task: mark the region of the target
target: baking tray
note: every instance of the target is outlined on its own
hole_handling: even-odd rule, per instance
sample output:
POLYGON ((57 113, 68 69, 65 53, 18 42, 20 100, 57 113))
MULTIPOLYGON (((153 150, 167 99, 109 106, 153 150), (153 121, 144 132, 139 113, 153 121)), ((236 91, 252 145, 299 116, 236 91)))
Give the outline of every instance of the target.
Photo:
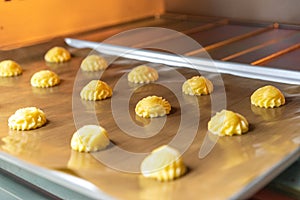
MULTIPOLYGON (((79 70, 81 61, 90 53, 91 49, 80 49, 68 48, 72 54, 72 61, 60 64, 47 64, 43 59, 44 53, 54 45, 64 46, 62 38, 34 47, 22 48, 2 54, 1 59, 11 58, 19 62, 24 69, 24 73, 17 77, 0 79, 1 95, 1 109, 0 124, 1 168, 63 198, 72 198, 72 192, 90 199, 154 199, 239 199, 249 197, 266 184, 299 157, 300 103, 300 86, 245 78, 224 74, 201 72, 214 82, 214 96, 203 96, 195 98, 181 94, 180 89, 184 79, 199 74, 199 70, 177 67, 172 67, 157 63, 151 63, 125 58, 117 58, 103 74, 95 73, 84 73, 79 70), (111 156, 110 151, 116 147, 135 153, 147 153, 156 147, 170 143, 183 149, 183 159, 188 168, 188 173, 179 179, 169 182, 159 182, 142 177, 139 173, 129 173, 136 160, 119 157, 110 164, 98 162, 103 158, 111 156), (130 116, 130 121, 140 126, 146 126, 152 123, 160 123, 159 120, 165 120, 164 125, 157 134, 138 137, 129 135, 116 122, 117 113, 112 112, 112 102, 114 98, 96 102, 84 101, 77 98, 82 87, 90 80, 100 78, 114 88, 114 95, 121 101, 127 101, 123 93, 128 91, 131 95, 127 107, 128 113, 119 112, 119 119, 130 116), (207 122, 215 111, 212 102, 221 97, 220 105, 224 103, 224 94, 227 109, 240 113, 246 117, 250 124, 250 130, 246 135, 220 138, 206 156, 199 158, 199 152, 207 134, 207 122), (78 153, 70 149, 70 139, 78 127, 96 119, 107 130, 114 146, 97 153, 78 153), (35 106, 41 108, 46 114, 48 122, 44 127, 30 131, 11 131, 7 126, 7 118, 20 107, 35 106), (165 97, 172 105, 172 113, 166 118, 151 121, 137 118, 134 114, 134 107, 138 100, 149 95, 156 95, 165 97), (269 83, 279 88, 286 95, 287 104, 275 109, 261 109, 251 106, 249 97, 254 90, 269 83), (156 68, 161 76, 158 82, 140 87, 128 84, 120 84, 120 80, 134 67, 141 64, 148 64, 156 68), (40 89, 31 87, 29 81, 33 73, 43 69, 51 69, 59 75, 62 81, 60 85, 52 88, 40 89), (186 138, 181 133, 179 141, 190 141, 187 150, 174 141, 181 126, 187 132, 197 124, 196 133, 191 140, 190 135, 186 138), (188 124, 181 124, 182 117, 187 107, 196 105, 199 112, 187 115, 188 124), (174 73, 182 76, 174 80, 174 73), (221 76, 222 82, 218 81, 221 76)), ((146 130, 143 134, 150 133, 146 130)))

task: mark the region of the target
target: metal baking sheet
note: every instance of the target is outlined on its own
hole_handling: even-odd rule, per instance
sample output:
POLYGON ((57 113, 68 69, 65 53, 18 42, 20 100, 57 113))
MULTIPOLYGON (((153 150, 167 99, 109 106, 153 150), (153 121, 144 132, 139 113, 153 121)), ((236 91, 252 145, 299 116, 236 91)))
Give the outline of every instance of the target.
MULTIPOLYGON (((182 94, 180 89, 184 79, 200 73, 194 69, 170 67, 164 65, 119 58, 101 75, 101 79, 114 88, 114 96, 119 97, 95 102, 83 101, 78 98, 74 100, 73 95, 78 96, 81 88, 90 80, 99 78, 100 73, 84 73, 79 70, 81 61, 90 53, 89 49, 78 49, 68 48, 72 53, 72 58, 70 62, 59 64, 48 64, 43 61, 43 54, 54 45, 63 45, 63 40, 58 40, 35 47, 39 51, 33 53, 31 48, 21 48, 11 53, 2 54, 1 60, 9 57, 19 62, 25 70, 21 76, 10 78, 0 78, 1 98, 0 134, 1 160, 2 167, 11 160, 10 165, 15 165, 29 171, 37 177, 43 176, 49 179, 56 179, 57 185, 77 191, 85 191, 89 197, 98 199, 108 197, 119 199, 232 199, 249 197, 299 157, 300 151, 299 145, 300 115, 300 86, 243 78, 229 75, 199 72, 213 81, 215 87, 214 95, 193 98, 182 94), (189 132, 191 128, 198 124, 196 133, 183 154, 183 159, 189 170, 186 175, 174 181, 162 183, 144 178, 138 173, 131 173, 114 169, 98 161, 103 157, 108 157, 112 148, 92 154, 73 152, 70 147, 70 140, 77 127, 96 119, 108 132, 110 138, 114 145, 129 152, 146 153, 161 145, 171 143, 177 135, 179 129, 182 125, 185 131, 189 132), (227 109, 240 113, 246 117, 250 124, 250 130, 246 135, 219 138, 212 150, 203 158, 199 158, 199 152, 207 133, 207 125, 212 113, 219 111, 213 109, 213 103, 218 103, 218 98, 222 100, 218 104, 226 103, 227 109), (43 109, 49 121, 46 125, 38 129, 30 131, 17 131, 9 130, 7 123, 8 117, 21 107, 35 106, 43 109), (172 113, 166 118, 162 119, 148 120, 137 118, 134 113, 134 107, 138 100, 149 95, 156 95, 165 97, 172 105, 172 113), (274 109, 262 109, 251 106, 249 97, 254 90, 269 83, 281 89, 286 97, 287 105, 274 109), (160 75, 159 82, 138 87, 121 81, 132 68, 141 64, 148 64, 156 68, 160 75), (116 123, 116 117, 123 118, 128 117, 131 122, 141 127, 164 120, 166 120, 161 130, 156 134, 137 137, 127 133, 116 123), (41 89, 30 87, 30 78, 33 73, 43 69, 50 69, 57 73, 63 82, 54 88, 41 89), (129 113, 117 112, 112 112, 112 101, 117 100, 123 102, 127 99, 126 92, 131 94, 126 108, 129 113), (182 117, 187 107, 196 105, 200 118, 187 114, 188 125, 181 124, 182 117), (177 79, 173 77, 174 73, 182 77, 177 79), (219 96, 225 93, 225 99, 219 96), (223 83, 218 80, 221 76, 223 83)), ((132 160, 119 158, 115 164, 123 169, 130 169, 132 160)), ((188 139, 181 135, 181 140, 188 139)))

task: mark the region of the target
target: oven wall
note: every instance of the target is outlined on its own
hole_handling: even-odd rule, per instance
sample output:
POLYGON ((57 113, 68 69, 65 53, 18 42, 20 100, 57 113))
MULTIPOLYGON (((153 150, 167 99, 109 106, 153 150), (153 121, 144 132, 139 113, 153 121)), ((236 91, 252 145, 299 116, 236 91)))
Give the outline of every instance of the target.
POLYGON ((0 49, 11 48, 21 45, 21 46, 49 39, 54 37, 71 33, 84 31, 105 26, 119 23, 163 13, 164 11, 164 0, 77 0, 0 0, 0 49))
POLYGON ((167 12, 171 12, 187 14, 200 15, 216 16, 232 18, 250 20, 255 20, 273 22, 280 22, 285 23, 300 24, 300 14, 299 10, 300 6, 300 0, 251 0, 247 1, 243 0, 165 0, 165 8, 167 12))

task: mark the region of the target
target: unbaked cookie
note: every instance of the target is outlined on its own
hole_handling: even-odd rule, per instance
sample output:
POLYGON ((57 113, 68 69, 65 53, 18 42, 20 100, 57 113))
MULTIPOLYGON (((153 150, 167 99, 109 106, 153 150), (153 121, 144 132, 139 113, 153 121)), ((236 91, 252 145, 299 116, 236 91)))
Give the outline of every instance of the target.
POLYGON ((155 69, 145 65, 141 65, 132 69, 128 75, 128 81, 134 83, 148 83, 156 81, 159 77, 158 73, 155 69))
POLYGON ((186 167, 184 164, 179 152, 177 150, 166 145, 164 145, 152 151, 150 155, 149 155, 142 161, 140 169, 143 176, 149 178, 153 178, 160 181, 170 181, 175 179, 178 178, 186 173, 186 167))
POLYGON ((95 125, 85 125, 76 131, 73 135, 71 141, 71 148, 76 151, 83 152, 92 152, 104 149, 109 145, 110 141, 107 134, 106 130, 103 127, 95 125))
POLYGON ((65 62, 71 59, 71 55, 68 50, 62 47, 54 47, 47 51, 47 52, 44 57, 44 58, 47 62, 54 63, 58 63, 65 62))
POLYGON ((21 74, 22 74, 22 69, 20 65, 14 61, 12 60, 4 60, 0 62, 0 76, 3 77, 8 77, 17 76, 21 74))
POLYGON ((208 123, 208 130, 215 135, 224 136, 240 135, 247 132, 249 128, 249 126, 248 122, 245 117, 237 113, 231 111, 225 110, 220 111, 222 112, 217 112, 215 116, 214 115, 208 123))
POLYGON ((89 55, 82 61, 81 65, 81 69, 84 71, 97 71, 106 69, 108 66, 107 62, 102 56, 98 55, 89 55))
POLYGON ((151 118, 164 116, 170 113, 171 109, 171 106, 169 102, 161 97, 153 96, 149 96, 145 98, 144 98, 138 102, 135 108, 135 112, 138 116, 146 118, 151 118))
POLYGON ((32 86, 35 87, 41 88, 45 88, 52 87, 59 84, 60 83, 60 79, 58 75, 55 73, 49 70, 42 70, 38 72, 37 72, 32 76, 30 81, 32 86))
POLYGON ((111 87, 106 83, 102 81, 98 80, 92 80, 81 90, 80 95, 82 99, 87 100, 93 101, 107 99, 105 98, 111 97, 113 92, 112 91, 111 87))
POLYGON ((251 104, 252 104, 259 107, 267 108, 271 108, 278 107, 285 104, 285 98, 281 91, 275 87, 270 85, 267 85, 256 90, 251 96, 251 104))
POLYGON ((38 128, 42 126, 47 122, 45 114, 43 111, 35 107, 25 107, 27 108, 22 108, 17 110, 14 114, 9 117, 8 121, 8 125, 11 129, 18 130, 29 130, 38 128))
POLYGON ((193 95, 205 95, 210 94, 213 90, 213 85, 211 81, 202 76, 195 76, 185 81, 182 86, 182 91, 184 94, 193 95))

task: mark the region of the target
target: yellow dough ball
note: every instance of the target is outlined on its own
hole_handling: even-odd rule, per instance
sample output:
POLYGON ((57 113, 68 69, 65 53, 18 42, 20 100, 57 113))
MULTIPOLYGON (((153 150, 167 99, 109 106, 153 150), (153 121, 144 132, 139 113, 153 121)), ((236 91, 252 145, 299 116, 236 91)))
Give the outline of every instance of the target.
POLYGON ((109 145, 110 141, 107 134, 106 130, 103 127, 95 125, 85 125, 76 131, 73 135, 71 141, 71 148, 76 151, 83 152, 92 152, 104 149, 109 145))
POLYGON ((16 130, 29 130, 38 128, 42 126, 47 122, 46 117, 43 111, 35 107, 25 107, 27 108, 22 108, 17 110, 14 114, 10 116, 8 120, 8 124, 9 128, 16 130))
POLYGON ((82 61, 81 65, 81 69, 84 71, 91 71, 89 72, 103 70, 107 68, 108 66, 107 61, 102 57, 98 55, 89 55, 82 61))
POLYGON ((71 55, 68 50, 62 47, 54 47, 47 51, 44 57, 45 61, 52 63, 60 63, 68 61, 71 59, 71 55))
POLYGON ((49 70, 42 70, 38 72, 37 72, 32 76, 30 81, 32 86, 35 87, 42 88, 46 88, 55 86, 59 84, 60 83, 60 79, 58 75, 55 73, 49 70))
POLYGON ((102 81, 98 80, 92 80, 81 90, 80 95, 83 100, 89 100, 91 101, 102 100, 112 96, 112 92, 113 94, 111 87, 106 83, 102 81))
POLYGON ((158 73, 155 69, 145 65, 141 65, 132 69, 130 73, 128 75, 128 81, 134 83, 148 83, 156 81, 159 77, 158 73))
POLYGON ((275 87, 270 85, 268 85, 258 89, 252 94, 250 98, 251 100, 251 104, 252 104, 259 107, 267 108, 271 108, 278 107, 285 104, 285 98, 281 91, 275 87))
POLYGON ((147 156, 142 162, 140 168, 141 168, 141 172, 144 177, 151 178, 161 181, 170 181, 175 179, 178 178, 186 173, 186 167, 184 164, 179 152, 175 149, 166 145, 164 145, 160 147, 153 150, 150 155, 147 156))
POLYGON ((213 90, 213 85, 211 81, 202 76, 195 76, 185 81, 182 86, 182 91, 184 94, 193 95, 205 95, 210 94, 213 90))
POLYGON ((22 69, 20 65, 14 61, 12 60, 5 60, 0 62, 0 76, 3 77, 8 77, 17 76, 21 74, 22 74, 22 69))
POLYGON ((208 130, 215 135, 224 136, 240 135, 247 132, 249 128, 249 126, 248 122, 245 117, 237 113, 231 111, 225 110, 220 111, 222 112, 217 112, 215 116, 214 115, 208 123, 208 130))
POLYGON ((135 108, 135 111, 138 116, 146 118, 151 118, 164 116, 170 113, 171 109, 171 106, 169 102, 161 97, 153 96, 149 96, 145 98, 144 98, 138 102, 135 108))

